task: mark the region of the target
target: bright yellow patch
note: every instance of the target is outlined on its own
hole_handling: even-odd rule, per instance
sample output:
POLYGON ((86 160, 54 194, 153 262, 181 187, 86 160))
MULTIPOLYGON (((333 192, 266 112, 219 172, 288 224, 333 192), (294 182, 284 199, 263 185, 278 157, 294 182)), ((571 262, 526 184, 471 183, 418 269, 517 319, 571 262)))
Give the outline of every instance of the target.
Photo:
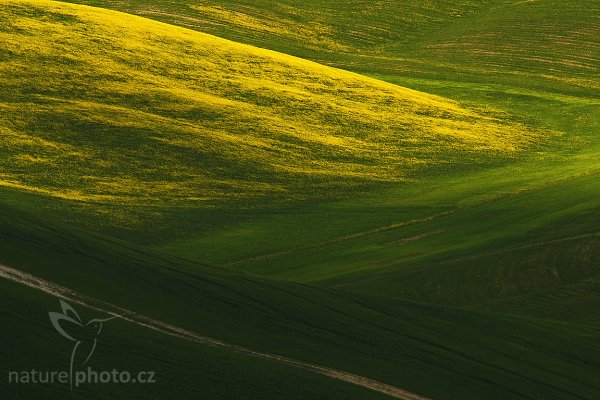
MULTIPOLYGON (((452 101, 297 58, 117 12, 44 0, 1 0, 0 13, 0 84, 4 91, 0 99, 0 153, 8 155, 0 161, 0 185, 75 201, 132 205, 169 203, 179 206, 213 205, 225 201, 271 196, 310 196, 315 187, 326 189, 331 182, 339 186, 378 181, 395 182, 418 178, 422 165, 470 162, 478 157, 509 155, 529 145, 540 133, 480 115, 452 101)), ((241 24, 276 34, 290 34, 298 29, 286 23, 266 25, 246 15, 232 14, 213 6, 205 10, 241 24)))

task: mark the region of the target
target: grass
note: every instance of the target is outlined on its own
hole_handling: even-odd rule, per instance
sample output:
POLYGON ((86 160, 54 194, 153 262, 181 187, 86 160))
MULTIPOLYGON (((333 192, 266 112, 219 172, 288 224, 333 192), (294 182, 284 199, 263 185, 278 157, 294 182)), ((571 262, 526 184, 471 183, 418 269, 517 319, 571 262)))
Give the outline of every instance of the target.
POLYGON ((171 2, 156 0, 151 3, 103 0, 79 0, 74 2, 119 10, 221 36, 229 39, 291 54, 366 74, 457 80, 485 83, 507 83, 512 86, 533 87, 583 93, 593 90, 597 94, 598 60, 598 6, 593 0, 575 1, 559 0, 514 2, 509 0, 463 1, 405 1, 401 3, 382 1, 376 3, 359 0, 348 2, 313 0, 301 3, 291 0, 274 5, 267 1, 230 0, 222 1, 203 1, 201 6, 182 1, 171 2), (289 33, 296 24, 308 27, 306 37, 289 33))
MULTIPOLYGON (((3 0, 0 9, 0 149, 0 261, 90 295, 231 343, 353 372, 439 399, 598 399, 598 305, 600 138, 598 5, 592 0, 364 2, 274 2, 236 0, 192 2, 76 1, 93 7, 41 0, 3 0)), ((129 357, 166 375, 155 391, 108 387, 81 395, 96 398, 126 397, 278 398, 379 398, 373 393, 296 370, 158 336, 119 321, 100 361, 111 367, 129 357), (155 361, 140 354, 151 350, 159 355, 155 361)), ((57 301, 2 281, 2 339, 11 343, 5 357, 31 367, 42 353, 46 363, 65 355, 37 338, 24 353, 26 337, 46 337, 51 330, 45 315, 57 301)), ((36 396, 36 387, 9 388, 14 398, 36 396)), ((50 397, 65 397, 64 388, 53 388, 50 397)))
MULTIPOLYGON (((394 301, 295 284, 274 282, 224 269, 205 266, 147 251, 120 241, 73 230, 30 213, 4 209, 0 248, 5 263, 91 296, 188 329, 235 344, 357 373, 436 398, 477 399, 481 397, 503 399, 542 396, 549 398, 592 398, 598 393, 593 384, 593 364, 599 350, 597 330, 571 324, 402 301, 394 301), (560 345, 570 341, 567 349, 560 345)), ((47 310, 57 308, 55 301, 31 306, 32 312, 24 311, 7 334, 13 342, 22 336, 15 331, 32 322, 40 331, 40 341, 52 328, 44 322, 47 310)), ((24 298, 38 298, 31 290, 3 281, 3 308, 3 317, 10 321, 21 309, 10 305, 24 298)), ((229 362, 211 357, 200 362, 195 351, 182 358, 202 364, 202 368, 215 368, 214 373, 193 375, 194 379, 218 391, 221 380, 231 376, 227 372, 211 387, 213 376, 228 368, 229 362)), ((148 345, 171 360, 180 360, 179 354, 188 348, 181 343, 170 353, 171 340, 163 341, 152 334, 148 345)), ((119 321, 117 335, 107 346, 126 346, 139 330, 119 321)), ((155 364, 159 377, 161 372, 168 376, 184 366, 166 366, 159 361, 155 364)), ((120 352, 106 349, 106 361, 124 362, 120 352)), ((191 377, 187 373, 175 379, 187 385, 191 377)), ((235 379, 250 379, 255 374, 247 372, 235 379)), ((265 393, 260 390, 267 398, 279 398, 277 393, 265 393)), ((225 389, 220 395, 237 397, 225 389)), ((191 393, 200 392, 196 387, 184 389, 191 393)), ((303 388, 310 395, 314 385, 303 388)), ((257 384, 270 386, 260 377, 257 384)), ((245 360, 241 369, 253 362, 245 360)), ((143 366, 144 357, 136 356, 143 366)), ((42 350, 45 345, 35 342, 42 350)))
MULTIPOLYGON (((279 398, 313 399, 317 397, 327 399, 383 399, 388 397, 294 368, 255 359, 231 352, 198 345, 165 335, 157 334, 147 329, 119 320, 113 320, 103 328, 100 341, 89 365, 95 371, 128 371, 134 376, 141 371, 152 371, 156 373, 154 384, 83 384, 70 391, 68 384, 47 384, 43 386, 44 399, 62 399, 66 397, 74 399, 108 399, 125 396, 131 399, 142 399, 153 398, 174 399, 189 396, 192 392, 197 399, 217 399, 246 398, 250 399, 279 398)), ((55 331, 49 322, 48 311, 60 309, 58 299, 14 283, 3 280, 0 284, 2 291, 1 315, 3 328, 1 336, 6 346, 3 356, 12 361, 0 368, 3 377, 2 386, 5 399, 19 399, 39 396, 41 386, 15 383, 7 385, 5 379, 9 371, 67 371, 72 344, 55 331)), ((99 316, 97 312, 76 307, 85 320, 99 316)))
POLYGON ((384 1, 367 8, 365 1, 329 2, 313 0, 300 4, 294 1, 287 1, 273 4, 266 1, 228 0, 219 2, 207 1, 196 4, 181 1, 169 2, 160 0, 147 4, 98 0, 78 2, 79 3, 110 8, 206 32, 217 32, 221 36, 262 47, 273 48, 278 51, 289 53, 296 51, 311 51, 322 56, 331 53, 343 53, 381 51, 385 43, 402 41, 410 43, 431 33, 431 25, 445 25, 453 22, 459 13, 470 14, 486 7, 467 1, 420 2, 412 1, 399 5, 384 1), (355 19, 358 14, 361 20, 355 19))
POLYGON ((535 143, 543 133, 504 121, 502 117, 470 110, 448 100, 288 56, 223 40, 212 36, 105 10, 44 1, 3 2, 2 52, 7 60, 2 65, 2 83, 5 89, 0 106, 7 117, 2 124, 4 158, 0 186, 85 204, 91 213, 111 213, 116 223, 127 223, 128 209, 158 206, 165 212, 175 208, 211 208, 233 201, 248 203, 276 198, 285 201, 341 196, 348 189, 423 178, 432 169, 487 163, 490 156, 506 159, 535 143), (336 188, 332 194, 322 188, 330 184, 336 188))
MULTIPOLYGON (((578 322, 599 326, 597 316, 589 311, 597 306, 594 283, 598 275, 598 203, 595 189, 598 185, 599 175, 593 174, 491 198, 482 197, 476 202, 456 206, 451 200, 447 186, 437 187, 433 185, 427 190, 372 198, 370 202, 343 202, 302 210, 294 216, 280 215, 228 230, 202 240, 194 239, 168 246, 170 251, 191 255, 203 251, 217 262, 230 262, 232 267, 268 277, 340 288, 366 293, 437 303, 474 306, 500 300, 517 303, 520 298, 552 297, 554 293, 569 292, 551 301, 541 301, 526 306, 528 314, 578 322), (265 240, 235 247, 238 253, 215 251, 223 241, 235 242, 249 232, 265 240), (351 236, 338 233, 348 229, 349 224, 340 218, 352 215, 352 226, 357 229, 351 236), (269 232, 290 231, 294 225, 296 234, 276 240, 269 232), (256 246, 265 245, 263 252, 256 252, 256 246)), ((454 195, 461 199, 472 186, 458 187, 454 195)), ((502 182, 492 180, 489 175, 484 175, 487 181, 506 189, 502 182)), ((511 311, 518 312, 518 305, 513 304, 511 311)))

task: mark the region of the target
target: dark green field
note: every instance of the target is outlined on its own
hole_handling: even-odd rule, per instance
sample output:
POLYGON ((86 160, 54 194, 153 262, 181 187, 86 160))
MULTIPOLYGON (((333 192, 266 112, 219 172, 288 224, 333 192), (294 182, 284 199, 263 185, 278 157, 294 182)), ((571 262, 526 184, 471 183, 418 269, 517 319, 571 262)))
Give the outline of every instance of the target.
POLYGON ((0 394, 2 399, 468 399, 600 399, 600 5, 594 0, 482 1, 245 1, 99 1, 0 0, 0 357, 0 394), (60 296, 86 320, 122 315, 105 323, 88 365, 95 370, 156 371, 156 384, 115 383, 82 385, 9 383, 9 371, 68 371, 73 344, 54 330, 47 313, 61 311, 60 296))

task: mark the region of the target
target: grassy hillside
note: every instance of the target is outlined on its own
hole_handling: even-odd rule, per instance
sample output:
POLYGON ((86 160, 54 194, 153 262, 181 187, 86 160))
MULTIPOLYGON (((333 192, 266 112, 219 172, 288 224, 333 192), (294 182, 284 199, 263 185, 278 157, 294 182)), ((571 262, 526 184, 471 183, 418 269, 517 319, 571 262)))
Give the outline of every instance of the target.
MULTIPOLYGON (((294 1, 76 1, 106 9, 46 0, 0 0, 0 209, 0 264, 26 271, 89 296, 227 343, 354 373, 437 399, 598 399, 598 386, 600 279, 600 165, 599 9, 595 1, 546 0, 542 1, 294 1)), ((168 337, 116 320, 97 365, 115 368, 131 361, 165 375, 157 387, 107 387, 78 393, 81 398, 373 398, 381 395, 295 368, 168 337)), ((5 368, 49 367, 66 357, 46 318, 57 300, 1 278, 0 312, 5 368)), ((5 388, 0 380, 0 390, 16 398, 37 396, 37 387, 5 388)), ((67 389, 53 386, 47 397, 64 398, 67 389)))
MULTIPOLYGON (((541 2, 511 2, 503 0, 479 2, 386 2, 368 3, 354 1, 341 6, 334 2, 313 1, 301 4, 291 1, 277 3, 235 1, 218 2, 133 2, 89 1, 85 3, 116 9, 207 32, 238 41, 274 49, 378 77, 391 82, 456 99, 471 107, 504 113, 504 120, 552 136, 560 132, 560 139, 528 153, 524 161, 521 152, 518 167, 457 180, 471 160, 458 169, 449 169, 442 156, 431 160, 434 169, 425 179, 450 174, 451 180, 435 180, 434 185, 465 188, 462 197, 440 193, 439 203, 455 206, 460 202, 471 201, 470 194, 491 190, 486 179, 501 179, 507 186, 496 185, 489 196, 521 190, 561 178, 567 170, 574 176, 592 171, 598 166, 594 161, 599 145, 597 134, 600 111, 594 78, 598 73, 596 60, 600 52, 596 36, 598 13, 594 2, 545 1, 541 2), (312 40, 295 34, 294 24, 305 26, 312 40)), ((381 213, 368 211, 370 221, 358 215, 346 223, 342 221, 345 209, 335 213, 339 203, 326 205, 310 202, 304 206, 266 207, 258 213, 232 207, 215 221, 214 214, 185 213, 185 219, 172 214, 166 219, 184 223, 189 220, 204 221, 203 231, 194 238, 186 237, 167 246, 193 257, 221 262, 234 262, 244 257, 259 256, 306 245, 305 239, 318 243, 413 217, 398 208, 386 207, 381 213), (247 241, 230 239, 252 235, 256 247, 246 250, 247 241), (271 227, 272 220, 282 221, 271 227)), ((344 190, 338 191, 340 179, 335 179, 335 186, 327 182, 328 193, 336 191, 343 197, 353 197, 361 212, 370 206, 369 199, 360 191, 342 195, 344 190)), ((403 186, 390 195, 408 197, 414 190, 403 186)), ((310 186, 308 180, 297 180, 289 186, 310 186)), ((416 217, 428 216, 417 212, 416 217)))
MULTIPOLYGON (((530 314, 588 323, 599 327, 597 315, 589 312, 599 305, 593 280, 598 277, 598 208, 599 174, 569 177, 570 171, 564 169, 566 179, 525 190, 519 188, 529 182, 520 182, 509 175, 504 178, 512 181, 515 191, 508 195, 488 196, 499 188, 508 190, 507 182, 489 171, 473 175, 473 180, 489 182, 487 186, 466 184, 462 178, 454 190, 447 179, 435 184, 373 196, 368 200, 338 202, 300 210, 296 213, 256 219, 213 235, 176 242, 167 246, 169 251, 191 255, 201 253, 217 262, 226 263, 238 269, 275 278, 336 287, 367 293, 446 304, 479 305, 501 299, 509 299, 513 303, 522 295, 547 298, 568 291, 553 301, 540 301, 524 306, 530 314), (250 232, 266 232, 258 237, 265 240, 236 246, 235 251, 220 252, 220 244, 237 240, 250 232), (298 230, 284 236, 293 226, 298 230), (463 199, 479 199, 468 203, 463 199), (257 246, 265 246, 260 253, 257 246)), ((504 174, 514 170, 503 168, 495 173, 504 174)), ((594 165, 584 158, 583 164, 588 167, 594 165)), ((510 311, 517 312, 519 307, 514 303, 510 311)), ((584 166, 573 164, 575 170, 584 166)))
MULTIPOLYGON (((121 320, 113 320, 104 325, 98 346, 89 364, 94 371, 128 371, 135 377, 138 372, 155 371, 155 384, 81 384, 70 391, 69 384, 47 384, 42 386, 44 399, 112 399, 125 397, 129 399, 178 399, 192 396, 196 399, 279 399, 283 398, 306 399, 390 399, 385 396, 306 371, 257 359, 168 336, 121 320)), ((8 399, 39 398, 41 385, 13 384, 7 385, 6 378, 8 371, 18 371, 35 369, 39 371, 68 371, 71 343, 57 333, 49 322, 48 311, 61 309, 58 299, 18 284, 0 280, 1 291, 0 314, 3 329, 0 335, 4 343, 2 355, 7 362, 1 366, 3 398, 8 399)), ((100 313, 72 304, 84 320, 105 316, 100 313)))
POLYGON ((544 132, 536 132, 492 113, 480 114, 451 101, 269 51, 236 44, 215 37, 115 12, 45 1, 3 1, 2 6, 2 99, 2 167, 0 186, 52 198, 51 205, 63 199, 89 214, 111 215, 113 222, 136 224, 135 215, 146 211, 155 222, 170 210, 207 209, 233 202, 295 201, 310 198, 339 197, 348 189, 418 179, 440 169, 467 168, 508 158, 536 142, 544 132))
POLYGON ((549 132, 563 132, 560 138, 506 166, 464 176, 439 177, 372 196, 353 195, 351 200, 292 207, 272 213, 248 213, 207 232, 168 243, 163 248, 174 253, 225 264, 276 278, 315 283, 320 282, 395 296, 454 304, 477 304, 499 298, 507 298, 534 290, 563 290, 564 285, 583 285, 572 305, 527 307, 534 314, 586 321, 596 325, 595 318, 574 312, 582 304, 595 305, 594 285, 585 282, 595 277, 594 261, 598 251, 576 235, 560 250, 554 243, 569 238, 559 223, 548 224, 548 219, 562 218, 563 192, 572 193, 569 215, 560 224, 576 225, 589 234, 595 232, 595 220, 588 217, 596 209, 597 185, 595 178, 579 180, 577 186, 557 182, 597 171, 600 145, 596 131, 600 128, 597 78, 600 55, 598 24, 600 14, 595 2, 542 1, 532 2, 487 1, 483 2, 413 2, 368 4, 358 1, 344 5, 319 1, 301 4, 292 1, 275 4, 237 0, 221 2, 156 2, 149 3, 94 1, 89 3, 140 15, 309 58, 332 65, 369 74, 388 81, 453 98, 471 106, 501 109, 512 116, 512 120, 549 132), (450 257, 457 246, 474 261, 466 265, 463 256, 449 262, 461 270, 473 269, 471 279, 463 273, 439 272, 446 264, 426 264, 434 257, 450 257), (508 194, 516 201, 498 212, 496 203, 483 204, 473 209, 463 207, 508 194), (418 238, 394 247, 380 243, 388 238, 418 238), (399 224, 383 239, 367 233, 399 224), (295 34, 295 23, 310 27, 304 37, 295 34), (474 229, 464 233, 448 228, 458 224, 474 229), (517 253, 511 248, 526 241, 528 247, 517 253), (575 207, 577 201, 591 201, 585 210, 575 207), (436 278, 421 276, 424 264, 436 278), (482 268, 494 276, 482 282, 482 268), (536 235, 539 230, 548 232, 544 242, 536 235), (536 190, 552 182, 556 189, 536 190), (566 261, 557 255, 574 254, 566 261), (523 225, 524 215, 533 227, 523 225), (433 285, 440 286, 434 291, 425 289, 433 285), (498 258, 498 252, 507 252, 507 256, 498 258))
POLYGON ((291 0, 278 2, 239 0, 189 2, 183 1, 170 2, 158 0, 143 4, 130 1, 120 2, 105 0, 89 0, 76 2, 124 11, 205 32, 218 32, 220 36, 289 53, 298 52, 312 52, 321 56, 330 53, 350 54, 354 52, 364 53, 381 51, 387 45, 398 42, 411 43, 428 35, 438 27, 450 25, 462 16, 467 16, 500 1, 484 1, 478 4, 468 1, 408 1, 401 4, 388 1, 367 2, 358 0, 348 1, 333 1, 311 0, 302 3, 291 0))
MULTIPOLYGON (((109 232, 124 224, 136 240, 166 242, 162 248, 179 255, 226 264, 273 277, 306 282, 346 282, 346 274, 385 280, 389 296, 405 296, 404 290, 387 278, 387 271, 409 264, 416 268, 432 256, 445 257, 457 247, 442 240, 458 237, 443 224, 423 233, 417 230, 440 218, 450 224, 473 226, 473 231, 461 236, 461 252, 479 254, 485 235, 491 248, 498 249, 497 239, 521 243, 522 222, 512 209, 494 216, 495 229, 480 220, 495 204, 463 209, 488 198, 535 189, 547 183, 596 171, 598 104, 592 97, 594 86, 575 96, 521 87, 521 75, 514 73, 510 84, 443 82, 444 67, 435 80, 388 75, 382 77, 457 98, 480 111, 476 112, 457 103, 288 56, 137 18, 97 9, 44 2, 4 2, 4 80, 9 90, 5 92, 3 131, 6 154, 2 175, 4 202, 45 208, 52 215, 109 232), (380 245, 371 233, 390 232, 428 240, 398 249, 380 245), (316 199, 349 197, 353 199, 315 204, 316 199), (473 168, 484 165, 496 168, 482 171, 473 168), (389 190, 387 183, 404 183, 389 190), (364 195, 375 188, 380 194, 364 195)), ((482 3, 475 7, 438 2, 434 11, 405 25, 387 14, 390 8, 369 11, 370 19, 394 27, 395 40, 409 30, 415 31, 409 42, 451 40, 468 30, 485 29, 525 37, 524 30, 495 27, 501 22, 525 29, 533 24, 517 18, 541 18, 551 10, 543 6, 482 3), (523 14, 521 7, 531 6, 536 12, 523 14)), ((543 191, 546 210, 526 196, 519 201, 523 214, 536 217, 535 229, 543 229, 547 215, 555 216, 559 193, 543 191)), ((250 6, 234 3, 220 6, 184 7, 224 18, 241 33, 251 27, 225 8, 250 6)), ((563 36, 571 34, 574 18, 564 20, 548 19, 563 36)), ((420 294, 416 298, 464 304, 476 301, 420 294)), ((560 73, 562 84, 575 87, 567 78, 575 70, 559 70, 546 63, 547 73, 560 73)), ((584 35, 573 45, 594 55, 595 43, 584 35)), ((370 51, 367 42, 355 37, 352 53, 370 51)), ((593 178, 577 191, 594 199, 593 178)), ((478 38, 480 46, 494 46, 495 33, 478 38)), ((169 16, 160 8, 174 5, 157 3, 152 15, 169 16)), ((280 35, 282 43, 305 43, 289 35, 280 35)), ((538 44, 542 34, 522 45, 524 49, 538 44)), ((582 219, 581 210, 573 207, 571 219, 582 219)), ((520 61, 513 57, 515 64, 503 65, 515 72, 520 61)), ((565 239, 559 231, 547 241, 565 239)), ((319 15, 328 15, 321 4, 316 4, 319 15)), ((270 13, 291 11, 283 5, 270 13)), ((432 59, 422 45, 423 58, 432 59)), ((364 284, 368 292, 379 285, 364 284)), ((503 36, 502 43, 517 43, 503 36)), ((503 294, 520 294, 520 288, 503 294)), ((591 64, 587 76, 595 74, 591 64)), ((369 73, 385 71, 374 67, 369 73)))
MULTIPOLYGON (((402 297, 443 303, 468 305, 485 303, 498 298, 505 298, 550 288, 557 289, 598 277, 599 235, 597 218, 600 206, 593 188, 598 187, 598 175, 592 175, 516 195, 504 197, 475 206, 456 210, 450 215, 416 226, 385 232, 338 245, 347 249, 353 248, 355 264, 346 263, 348 276, 346 284, 369 291, 376 287, 379 293, 402 297)), ((578 293, 579 297, 590 296, 587 310, 593 309, 598 303, 592 286, 588 291, 578 293)), ((538 305, 546 316, 556 311, 566 317, 552 302, 538 305)), ((329 249, 330 254, 344 251, 329 249)), ((315 270, 319 270, 319 263, 315 262, 315 270)))
POLYGON ((150 3, 146 2, 99 0, 79 0, 75 2, 120 10, 206 32, 211 32, 230 39, 317 60, 344 68, 369 74, 377 73, 392 76, 414 76, 494 83, 501 82, 518 83, 526 87, 550 88, 580 92, 592 89, 597 93, 600 56, 599 41, 600 11, 595 0, 572 1, 566 0, 523 1, 498 0, 472 1, 421 1, 411 0, 402 2, 353 0, 344 2, 316 0, 301 2, 290 0, 279 2, 236 0, 192 2, 155 0, 150 3))
MULTIPOLYGON (((393 301, 294 284, 278 283, 221 269, 208 267, 152 252, 119 241, 65 228, 38 215, 3 208, 0 235, 1 262, 65 286, 81 293, 208 336, 253 349, 352 372, 435 398, 456 399, 512 399, 544 397, 549 399, 594 398, 599 390, 593 382, 597 371, 594 363, 600 350, 597 330, 531 318, 523 318, 401 301, 393 301)), ((122 354, 111 346, 127 346, 132 337, 148 338, 147 345, 174 362, 181 363, 205 353, 210 356, 194 361, 214 372, 192 374, 199 384, 182 390, 202 396, 203 381, 222 396, 239 397, 219 385, 231 374, 226 372, 214 383, 214 376, 238 359, 200 348, 180 358, 178 353, 188 351, 185 344, 177 343, 173 354, 167 351, 172 341, 149 336, 124 322, 116 321, 115 336, 103 342, 106 365, 123 362, 122 354)), ((56 300, 41 307, 30 290, 3 280, 3 319, 16 320, 4 334, 19 345, 18 329, 34 324, 41 335, 34 348, 48 355, 53 342, 41 343, 52 327, 37 316, 44 307, 56 308, 56 300), (32 312, 10 306, 20 299, 32 312)), ((241 358, 243 363, 231 372, 257 365, 256 370, 243 372, 235 380, 250 379, 264 370, 262 364, 241 358)), ((295 382, 306 385, 304 392, 309 399, 316 383, 305 375, 292 373, 290 390, 295 390, 295 382)), ((163 364, 160 358, 150 365, 170 376, 186 366, 163 364)), ((269 389, 269 382, 257 376, 257 394, 269 389)), ((185 373, 173 379, 189 386, 192 375, 185 373)), ((334 382, 322 389, 325 396, 337 389, 334 382)), ((46 362, 60 362, 57 354, 46 362)), ((361 393, 342 389, 359 398, 361 393)), ((132 353, 147 344, 133 346, 132 353)), ((30 360, 28 351, 22 365, 30 360)), ((135 356, 140 363, 146 358, 135 356)), ((284 376, 290 371, 282 368, 284 376)))

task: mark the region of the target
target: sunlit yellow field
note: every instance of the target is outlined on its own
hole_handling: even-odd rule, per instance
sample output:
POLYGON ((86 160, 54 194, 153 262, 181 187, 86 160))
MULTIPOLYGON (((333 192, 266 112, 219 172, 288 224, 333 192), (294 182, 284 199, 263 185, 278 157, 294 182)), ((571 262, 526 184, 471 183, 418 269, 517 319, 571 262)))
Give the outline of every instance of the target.
POLYGON ((369 182, 392 182, 423 179, 422 169, 437 165, 478 162, 486 157, 508 157, 530 145, 544 132, 534 132, 514 122, 504 124, 501 115, 491 110, 469 110, 454 102, 301 59, 117 12, 42 0, 0 1, 0 78, 3 89, 0 99, 1 185, 71 200, 135 204, 161 201, 168 196, 170 202, 192 202, 197 206, 234 198, 252 198, 276 193, 287 197, 321 181, 336 181, 340 186, 369 182))
POLYGON ((600 399, 600 258, 600 0, 0 0, 0 340, 1 344, 0 400, 41 399, 279 400, 284 399, 355 400, 445 400, 600 399))

